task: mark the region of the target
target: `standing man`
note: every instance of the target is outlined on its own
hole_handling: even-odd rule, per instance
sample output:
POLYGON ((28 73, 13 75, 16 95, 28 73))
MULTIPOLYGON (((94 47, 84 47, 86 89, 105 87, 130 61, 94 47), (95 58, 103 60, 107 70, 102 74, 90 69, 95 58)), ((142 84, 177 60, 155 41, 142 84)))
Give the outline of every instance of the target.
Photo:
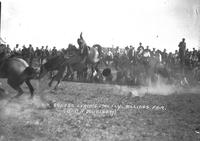
POLYGON ((110 47, 109 49, 108 47, 107 60, 107 65, 110 65, 113 59, 113 54, 110 47))
POLYGON ((180 64, 182 68, 183 68, 183 67, 185 63, 185 59, 186 45, 185 38, 183 38, 181 42, 180 42, 178 46, 179 48, 179 52, 180 64))
POLYGON ((185 39, 184 37, 181 42, 180 42, 178 46, 179 46, 179 54, 180 62, 181 72, 183 76, 183 78, 185 79, 181 80, 181 84, 183 85, 187 84, 185 85, 188 85, 188 83, 187 79, 185 75, 184 67, 185 63, 186 50, 186 46, 185 39))
POLYGON ((143 56, 144 47, 143 46, 141 42, 140 41, 139 46, 137 49, 137 59, 140 60, 143 56))
POLYGON ((168 56, 167 58, 168 55, 166 51, 166 49, 164 49, 162 53, 162 63, 165 65, 167 65, 168 60, 167 62, 168 56))

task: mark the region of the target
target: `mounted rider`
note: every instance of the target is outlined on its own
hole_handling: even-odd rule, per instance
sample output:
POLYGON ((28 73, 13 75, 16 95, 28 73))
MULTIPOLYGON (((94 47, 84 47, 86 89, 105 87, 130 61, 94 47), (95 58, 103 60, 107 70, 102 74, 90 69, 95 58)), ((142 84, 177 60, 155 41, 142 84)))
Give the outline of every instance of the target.
POLYGON ((85 47, 87 47, 87 45, 85 41, 82 36, 82 32, 81 31, 80 38, 77 39, 77 42, 79 46, 79 48, 81 55, 84 55, 86 53, 87 56, 87 50, 86 52, 85 47))

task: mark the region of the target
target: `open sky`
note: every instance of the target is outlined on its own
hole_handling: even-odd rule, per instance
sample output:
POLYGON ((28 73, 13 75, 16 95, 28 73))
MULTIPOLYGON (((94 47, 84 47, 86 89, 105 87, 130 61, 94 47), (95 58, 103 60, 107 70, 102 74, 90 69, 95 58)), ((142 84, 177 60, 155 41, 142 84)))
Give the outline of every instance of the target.
POLYGON ((169 51, 173 51, 178 48, 178 44, 183 37, 186 38, 187 48, 200 47, 200 0, 1 0, 2 4, 2 31, 1 36, 12 48, 15 44, 26 45, 31 44, 34 46, 48 45, 50 47, 56 46, 58 48, 66 48, 69 43, 75 44, 77 47, 77 39, 82 31, 83 32, 83 36, 89 46, 97 43, 105 47, 119 46, 124 47, 128 45, 132 45, 138 47, 139 42, 142 42, 144 46, 148 45, 152 48, 166 49, 169 51))

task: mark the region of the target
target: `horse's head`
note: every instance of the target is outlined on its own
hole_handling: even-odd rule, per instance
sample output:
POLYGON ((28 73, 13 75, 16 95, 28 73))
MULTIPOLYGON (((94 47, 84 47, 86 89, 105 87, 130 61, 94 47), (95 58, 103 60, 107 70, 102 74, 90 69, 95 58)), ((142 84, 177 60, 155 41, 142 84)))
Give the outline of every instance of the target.
POLYGON ((74 45, 70 43, 68 46, 67 50, 72 50, 77 47, 74 46, 76 45, 74 45))
POLYGON ((70 55, 68 56, 72 55, 76 55, 79 54, 79 50, 77 49, 75 45, 71 44, 69 44, 67 50, 65 54, 70 55))
POLYGON ((30 79, 36 78, 37 76, 37 70, 32 67, 28 67, 24 70, 24 74, 26 74, 26 76, 30 79))

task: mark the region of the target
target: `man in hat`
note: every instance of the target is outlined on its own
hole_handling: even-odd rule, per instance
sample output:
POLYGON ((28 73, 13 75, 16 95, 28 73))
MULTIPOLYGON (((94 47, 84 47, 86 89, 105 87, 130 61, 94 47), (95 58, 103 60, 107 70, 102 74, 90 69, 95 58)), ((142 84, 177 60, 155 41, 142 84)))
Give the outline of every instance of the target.
POLYGON ((183 38, 181 42, 180 42, 178 46, 179 48, 179 53, 180 63, 182 67, 183 67, 183 66, 185 62, 185 58, 186 46, 185 38, 183 38))

